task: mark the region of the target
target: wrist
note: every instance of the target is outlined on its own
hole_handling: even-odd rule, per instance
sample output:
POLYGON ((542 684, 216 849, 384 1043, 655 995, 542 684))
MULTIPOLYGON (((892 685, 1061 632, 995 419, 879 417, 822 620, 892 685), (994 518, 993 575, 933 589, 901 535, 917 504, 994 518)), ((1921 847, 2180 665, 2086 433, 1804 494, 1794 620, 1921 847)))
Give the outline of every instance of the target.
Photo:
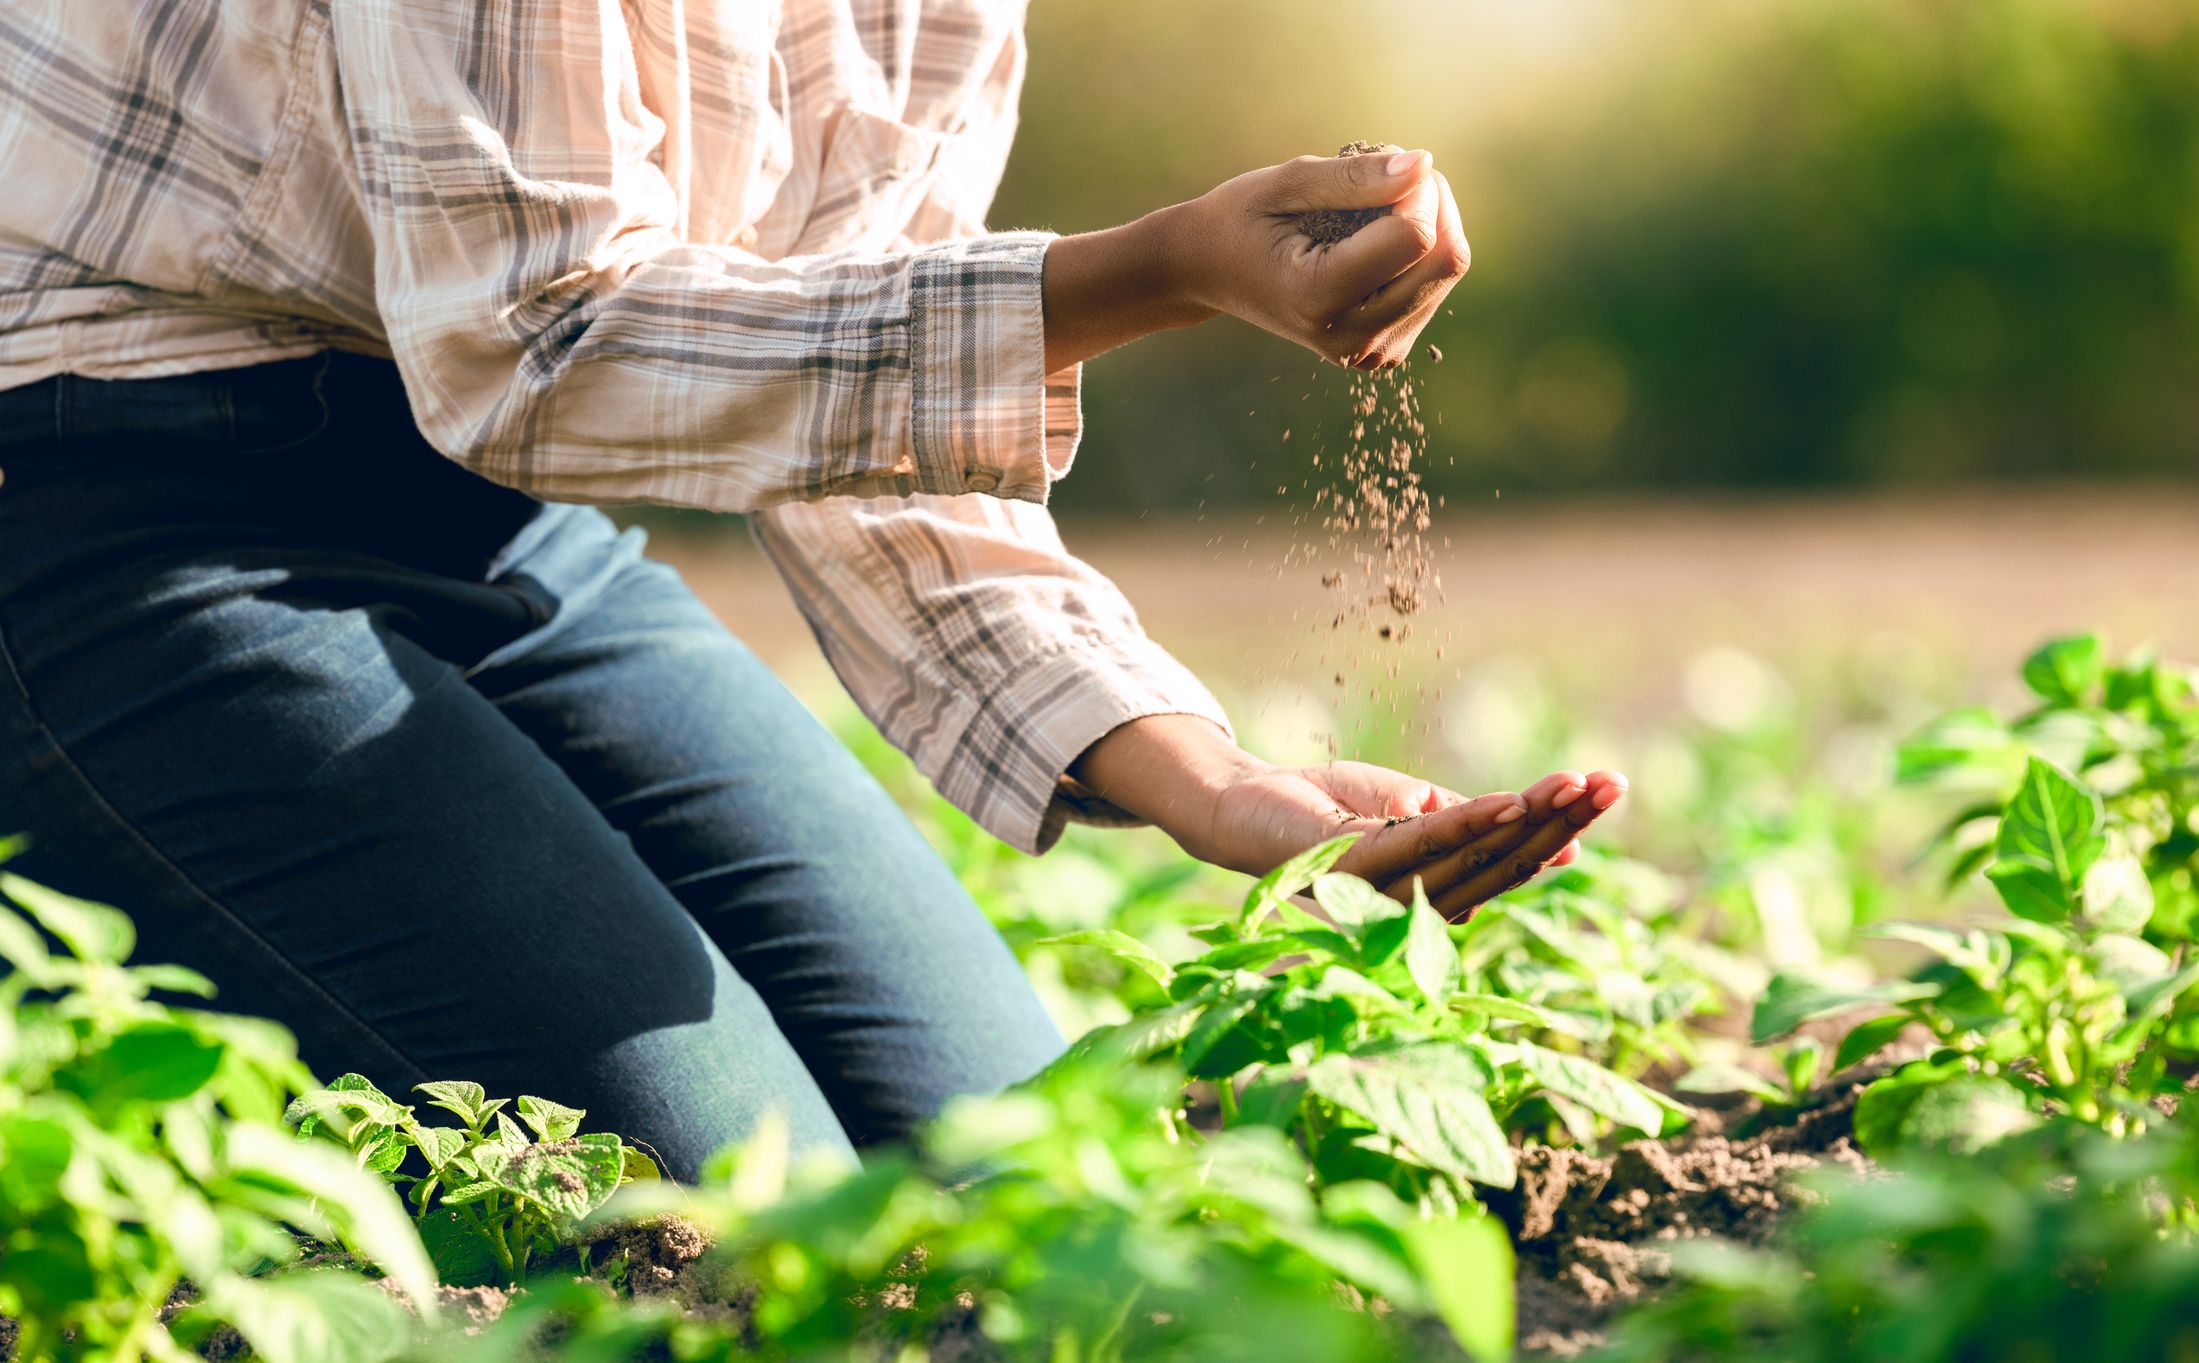
POLYGON ((1070 768, 1070 775, 1116 806, 1162 830, 1193 856, 1201 856, 1216 843, 1216 816, 1222 793, 1271 766, 1237 746, 1219 726, 1194 714, 1147 715, 1118 726, 1089 747, 1070 768))
POLYGON ((1161 298, 1159 306, 1179 319, 1173 326, 1189 327, 1219 316, 1222 309, 1208 296, 1215 272, 1204 263, 1203 254, 1212 235, 1209 206, 1204 197, 1158 209, 1128 227, 1142 235, 1146 255, 1155 262, 1154 279, 1161 298))

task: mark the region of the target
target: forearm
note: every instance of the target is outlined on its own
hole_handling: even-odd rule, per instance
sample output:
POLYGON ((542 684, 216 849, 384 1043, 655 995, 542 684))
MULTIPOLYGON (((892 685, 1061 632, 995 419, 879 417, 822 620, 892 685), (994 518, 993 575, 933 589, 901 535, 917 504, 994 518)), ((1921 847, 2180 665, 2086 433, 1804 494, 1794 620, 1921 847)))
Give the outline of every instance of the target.
POLYGON ((1133 719, 1109 732, 1080 756, 1068 774, 1106 800, 1167 833, 1193 855, 1208 856, 1219 798, 1224 791, 1267 764, 1240 749, 1220 727, 1196 715, 1158 714, 1133 719))
POLYGON ((1043 281, 1047 371, 1056 372, 1155 332, 1193 326, 1215 315, 1215 310, 1192 301, 1183 263, 1189 205, 1178 205, 1115 228, 1056 239, 1047 250, 1043 281))

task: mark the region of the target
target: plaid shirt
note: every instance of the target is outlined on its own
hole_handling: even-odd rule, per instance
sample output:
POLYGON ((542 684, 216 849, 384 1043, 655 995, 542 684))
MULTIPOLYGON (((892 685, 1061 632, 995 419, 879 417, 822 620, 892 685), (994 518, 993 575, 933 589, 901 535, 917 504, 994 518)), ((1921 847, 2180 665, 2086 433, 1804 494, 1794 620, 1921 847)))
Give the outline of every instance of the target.
POLYGON ((745 510, 857 702, 951 799, 1008 842, 1043 851, 1068 817, 1124 821, 1061 775, 1080 751, 1121 721, 1152 712, 1221 713, 1201 685, 1145 635, 1117 589, 1066 552, 1043 505, 1080 435, 1076 371, 1044 372, 1043 233, 985 234, 982 223, 1010 145, 1025 62, 1017 0, 205 0, 6 0, 0 22, 0 389, 63 373, 133 378, 249 364, 339 348, 394 357, 422 432, 444 452, 488 477, 549 499, 745 510))

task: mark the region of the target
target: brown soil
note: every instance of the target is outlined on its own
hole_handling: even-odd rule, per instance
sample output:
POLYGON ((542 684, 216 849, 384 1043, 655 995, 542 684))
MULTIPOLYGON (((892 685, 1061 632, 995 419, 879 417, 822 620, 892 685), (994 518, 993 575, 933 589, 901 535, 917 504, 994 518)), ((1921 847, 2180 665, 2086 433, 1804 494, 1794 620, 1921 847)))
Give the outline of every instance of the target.
MULTIPOLYGON (((1341 655, 1323 659, 1340 665, 1335 684, 1346 687, 1352 675, 1363 675, 1357 645, 1371 636, 1385 647, 1412 637, 1411 618, 1442 597, 1427 538, 1433 505, 1421 477, 1427 433, 1412 380, 1402 374, 1353 373, 1349 386, 1348 436, 1341 451, 1325 448, 1315 455, 1313 518, 1325 534, 1326 546, 1296 545, 1284 561, 1350 554, 1351 570, 1325 566, 1319 575, 1322 587, 1341 594, 1329 621, 1341 655)), ((1299 215, 1298 227, 1320 247, 1345 239, 1390 210, 1327 210, 1299 215)), ((1384 659, 1378 675, 1364 677, 1368 697, 1397 711, 1401 697, 1393 693, 1401 669, 1394 656, 1384 659)), ((1385 144, 1361 141, 1344 145, 1340 158, 1397 150, 1385 144)), ((1328 737, 1332 754, 1340 749, 1337 735, 1328 737)))
POLYGON ((654 1220, 622 1224, 590 1246, 590 1262, 604 1266, 622 1258, 627 1262, 626 1282, 633 1295, 650 1296, 676 1292, 695 1295, 697 1266, 709 1247, 710 1240, 699 1226, 679 1216, 667 1216, 654 1220))
POLYGON ((1851 1140, 1854 1099, 1875 1071, 1845 1077, 1822 1093, 1822 1101, 1792 1121, 1741 1140, 1712 1132, 1663 1142, 1637 1141, 1604 1158, 1569 1149, 1535 1148, 1522 1152, 1518 1186, 1485 1198, 1517 1238, 1518 1344, 1525 1355, 1563 1358, 1581 1355, 1604 1341, 1604 1328, 1613 1312, 1663 1281, 1669 1272, 1668 1246, 1675 1240, 1712 1236, 1757 1243, 1776 1231, 1802 1195, 1792 1185, 1797 1175, 1830 1165, 1862 1172, 1868 1165, 1851 1140))
MULTIPOLYGON (((1358 210, 1321 209, 1298 215, 1297 227, 1319 247, 1325 247, 1349 238, 1372 222, 1389 214, 1389 207, 1358 210)), ((1360 141, 1344 144, 1337 156, 1346 157, 1376 153, 1389 149, 1382 144, 1360 141)))

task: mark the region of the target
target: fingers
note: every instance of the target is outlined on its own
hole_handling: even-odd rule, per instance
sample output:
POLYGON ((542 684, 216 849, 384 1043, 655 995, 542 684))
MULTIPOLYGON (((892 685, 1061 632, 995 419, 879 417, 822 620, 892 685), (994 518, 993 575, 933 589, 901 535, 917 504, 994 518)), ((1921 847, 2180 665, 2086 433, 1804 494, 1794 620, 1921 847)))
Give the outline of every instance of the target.
POLYGON ((1431 891, 1431 903, 1449 921, 1460 921, 1484 902, 1526 881, 1574 845, 1577 835, 1617 803, 1627 790, 1627 780, 1619 773, 1603 771, 1581 779, 1566 772, 1531 787, 1525 834, 1509 852, 1465 875, 1439 892, 1431 891), (1538 812, 1535 795, 1544 795, 1543 814, 1538 812))
POLYGON ((1338 311, 1359 305, 1432 255, 1440 241, 1442 196, 1437 182, 1441 177, 1430 174, 1388 215, 1371 222, 1351 237, 1311 252, 1311 260, 1319 271, 1318 284, 1338 311))
POLYGON ((1498 792, 1446 805, 1403 824, 1368 831, 1337 867, 1391 893, 1409 897, 1412 876, 1431 863, 1439 862, 1491 833, 1524 822, 1530 809, 1518 794, 1498 792))
POLYGON ((1399 203, 1417 188, 1432 167, 1432 158, 1426 151, 1394 151, 1343 157, 1300 157, 1279 168, 1273 211, 1292 214, 1321 209, 1374 209, 1399 203))
MULTIPOLYGON (((1453 846, 1437 857, 1423 859, 1400 869, 1396 883, 1374 882, 1388 893, 1409 896, 1412 878, 1420 878, 1438 909, 1455 886, 1468 883, 1492 868, 1525 854, 1522 846, 1563 809, 1577 802, 1588 791, 1588 779, 1575 772, 1560 772, 1544 778, 1517 797, 1526 815, 1453 846)), ((1552 853, 1545 852, 1535 858, 1537 867, 1552 853)))
POLYGON ((1415 341, 1447 296, 1470 267, 1471 255, 1454 197, 1443 175, 1434 175, 1429 186, 1437 203, 1436 225, 1432 247, 1402 273, 1380 286, 1360 306, 1355 319, 1372 339, 1356 365, 1362 368, 1391 368, 1409 358, 1415 341))

